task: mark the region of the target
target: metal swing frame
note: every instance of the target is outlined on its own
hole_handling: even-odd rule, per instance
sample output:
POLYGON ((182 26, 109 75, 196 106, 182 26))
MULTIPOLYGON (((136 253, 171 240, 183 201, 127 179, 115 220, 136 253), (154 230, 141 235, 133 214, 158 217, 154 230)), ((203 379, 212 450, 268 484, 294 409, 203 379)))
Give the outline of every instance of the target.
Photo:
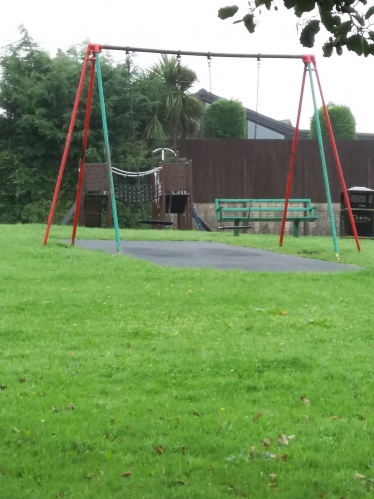
MULTIPOLYGON (((314 110, 322 168, 335 253, 338 258, 339 254, 337 238, 331 198, 321 129, 313 82, 313 72, 316 77, 336 166, 349 218, 357 248, 360 252, 360 245, 336 145, 327 107, 325 103, 320 80, 314 55, 253 54, 223 53, 182 51, 120 46, 90 43, 87 47, 67 135, 58 175, 55 187, 43 241, 43 245, 47 244, 65 169, 77 115, 89 68, 89 78, 82 144, 82 154, 80 162, 76 198, 76 206, 80 206, 85 162, 88 143, 88 136, 95 75, 97 76, 105 149, 106 160, 108 167, 109 183, 117 252, 121 253, 121 245, 113 180, 112 166, 108 131, 105 102, 100 60, 100 54, 104 50, 124 51, 128 54, 132 52, 140 52, 175 55, 179 57, 183 55, 202 57, 282 59, 293 59, 302 61, 304 68, 297 120, 293 142, 291 157, 279 243, 282 247, 296 153, 301 111, 306 76, 308 72, 312 93, 314 110)), ((78 221, 78 210, 75 210, 72 235, 72 245, 75 241, 78 221)))

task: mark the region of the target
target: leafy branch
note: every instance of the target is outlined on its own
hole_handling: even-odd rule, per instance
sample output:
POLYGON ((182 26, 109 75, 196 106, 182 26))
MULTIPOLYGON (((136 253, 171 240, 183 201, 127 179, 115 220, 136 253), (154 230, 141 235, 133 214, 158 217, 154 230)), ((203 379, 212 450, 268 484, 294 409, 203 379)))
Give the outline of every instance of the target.
MULTIPOLYGON (((323 46, 323 53, 324 57, 330 57, 335 50, 338 55, 342 55, 344 47, 360 56, 374 55, 374 32, 372 28, 371 18, 374 14, 374 5, 365 9, 368 0, 283 0, 284 8, 293 9, 296 18, 302 18, 305 14, 313 13, 312 17, 306 20, 298 21, 298 28, 302 27, 299 39, 302 46, 310 48, 314 46, 316 36, 319 32, 322 24, 330 35, 328 40, 323 46)), ((274 0, 252 0, 248 1, 247 13, 241 18, 234 20, 234 24, 243 23, 245 27, 250 33, 254 33, 258 24, 256 15, 261 13, 261 8, 279 10, 274 0)), ((236 16, 240 10, 237 4, 220 8, 217 16, 223 20, 236 16)))

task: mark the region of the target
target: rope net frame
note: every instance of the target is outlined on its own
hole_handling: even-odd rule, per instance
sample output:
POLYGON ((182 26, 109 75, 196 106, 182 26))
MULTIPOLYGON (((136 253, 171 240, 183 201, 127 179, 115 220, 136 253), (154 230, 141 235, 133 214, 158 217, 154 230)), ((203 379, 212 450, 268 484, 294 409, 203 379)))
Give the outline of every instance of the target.
POLYGON ((159 202, 159 199, 162 195, 162 184, 160 178, 160 172, 163 166, 158 166, 154 167, 154 158, 156 153, 161 153, 161 165, 165 160, 165 152, 171 153, 174 158, 177 158, 177 154, 174 150, 167 148, 159 148, 152 151, 152 168, 145 171, 135 170, 137 171, 129 171, 112 165, 111 170, 115 180, 114 187, 116 200, 126 203, 143 205, 145 203, 155 201, 159 202), (150 182, 146 183, 144 177, 153 176, 150 182))
POLYGON ((162 194, 162 185, 161 185, 159 172, 161 167, 154 168, 150 170, 134 172, 135 171, 128 171, 112 166, 112 172, 114 176, 114 188, 116 200, 124 203, 137 204, 141 204, 157 200, 162 194), (148 177, 153 175, 153 179, 149 182, 145 184, 146 177, 148 177))
POLYGON ((117 174, 117 172, 113 171, 115 175, 115 180, 114 187, 116 200, 124 203, 141 204, 157 200, 162 194, 162 187, 157 176, 154 183, 139 183, 139 178, 145 178, 145 175, 140 176, 134 175, 127 175, 117 174))

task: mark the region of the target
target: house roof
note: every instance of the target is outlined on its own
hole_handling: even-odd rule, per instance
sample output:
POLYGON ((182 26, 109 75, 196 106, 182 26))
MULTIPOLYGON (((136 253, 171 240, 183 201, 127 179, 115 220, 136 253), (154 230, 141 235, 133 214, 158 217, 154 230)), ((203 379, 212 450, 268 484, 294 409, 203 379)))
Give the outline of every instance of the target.
MULTIPOLYGON (((247 120, 257 124, 284 136, 287 139, 292 139, 294 134, 295 129, 292 125, 290 119, 281 120, 277 120, 261 114, 246 107, 245 109, 247 120)), ((193 94, 203 103, 210 104, 222 98, 202 88, 197 93, 193 94)), ((356 138, 360 140, 374 140, 374 134, 370 133, 357 133, 356 138)), ((299 129, 299 139, 310 139, 310 131, 305 129, 299 129)))
POLYGON ((363 140, 373 140, 374 138, 374 134, 372 133, 367 133, 357 132, 356 135, 356 139, 363 140))

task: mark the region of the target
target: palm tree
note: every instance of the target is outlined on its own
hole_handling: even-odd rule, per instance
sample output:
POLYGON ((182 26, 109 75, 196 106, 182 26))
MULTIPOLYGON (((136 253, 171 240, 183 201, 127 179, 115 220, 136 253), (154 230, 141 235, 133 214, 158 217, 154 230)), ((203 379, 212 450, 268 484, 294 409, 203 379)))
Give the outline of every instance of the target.
POLYGON ((191 88, 197 80, 197 74, 186 66, 180 64, 180 60, 176 57, 169 57, 166 55, 161 55, 161 61, 150 68, 150 70, 143 75, 144 90, 148 95, 150 106, 149 118, 144 127, 144 134, 147 139, 162 139, 171 138, 175 142, 177 138, 189 136, 195 132, 198 126, 202 114, 204 110, 202 103, 190 93, 191 88))

